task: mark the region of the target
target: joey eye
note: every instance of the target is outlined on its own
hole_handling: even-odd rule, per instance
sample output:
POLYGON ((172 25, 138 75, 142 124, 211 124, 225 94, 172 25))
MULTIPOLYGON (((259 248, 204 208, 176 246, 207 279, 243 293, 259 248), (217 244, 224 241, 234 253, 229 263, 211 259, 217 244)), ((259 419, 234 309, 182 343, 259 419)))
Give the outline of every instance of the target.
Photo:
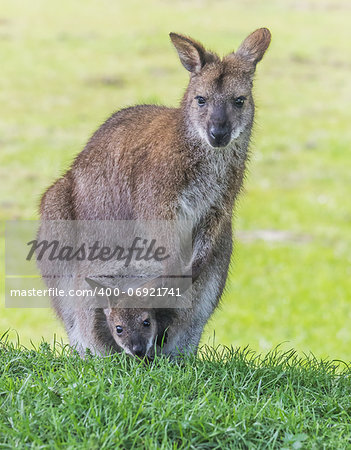
POLYGON ((120 326, 116 326, 116 331, 119 335, 120 334, 123 332, 123 328, 120 326))
POLYGON ((243 106, 246 99, 244 96, 240 96, 236 98, 235 98, 234 102, 236 107, 241 108, 243 106))
POLYGON ((199 106, 204 106, 206 103, 206 99, 204 97, 200 96, 196 96, 195 99, 196 99, 199 106))
POLYGON ((144 328, 145 327, 149 327, 150 325, 150 321, 148 320, 144 320, 143 323, 144 328))

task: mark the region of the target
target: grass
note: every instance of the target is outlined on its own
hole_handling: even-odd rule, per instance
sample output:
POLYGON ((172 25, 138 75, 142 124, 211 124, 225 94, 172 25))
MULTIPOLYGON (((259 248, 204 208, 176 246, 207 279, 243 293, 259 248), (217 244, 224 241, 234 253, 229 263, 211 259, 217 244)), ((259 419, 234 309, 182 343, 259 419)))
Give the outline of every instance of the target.
MULTIPOLYGON (((207 327, 203 339, 204 343, 211 342, 215 332, 215 343, 238 346, 250 345, 256 351, 267 352, 280 342, 287 341, 284 348, 293 347, 301 354, 312 352, 320 358, 327 357, 350 360, 351 330, 350 326, 351 258, 351 203, 349 199, 351 153, 350 149, 351 135, 349 112, 351 85, 351 42, 348 35, 351 13, 349 2, 343 0, 267 1, 192 0, 175 2, 154 0, 121 2, 110 0, 27 2, 20 0, 1 0, 0 41, 2 60, 0 78, 0 220, 37 218, 37 206, 40 196, 50 183, 64 171, 98 125, 115 110, 135 103, 152 102, 176 105, 186 85, 187 76, 169 42, 168 34, 171 30, 190 34, 222 54, 236 48, 249 32, 260 26, 270 27, 273 37, 271 47, 258 69, 255 87, 257 114, 252 146, 252 156, 245 188, 235 215, 235 229, 238 237, 231 272, 222 304, 207 327), (271 230, 270 238, 261 234, 260 230, 271 230)), ((39 342, 43 336, 50 343, 54 333, 64 337, 62 328, 50 310, 4 309, 3 294, 0 309, 0 332, 10 328, 18 330, 22 343, 39 342)), ((4 247, 2 238, 0 250, 3 261, 4 247)))
POLYGON ((289 449, 330 448, 348 448, 351 444, 351 399, 350 368, 334 361, 319 361, 312 357, 300 359, 294 350, 283 352, 275 350, 262 357, 247 349, 203 347, 200 358, 186 358, 178 364, 170 364, 164 357, 147 366, 123 354, 105 358, 88 357, 84 360, 70 353, 69 349, 56 344, 55 348, 44 342, 36 349, 30 350, 8 342, 3 336, 0 349, 0 448, 146 448, 150 449, 187 448, 279 448, 289 449))

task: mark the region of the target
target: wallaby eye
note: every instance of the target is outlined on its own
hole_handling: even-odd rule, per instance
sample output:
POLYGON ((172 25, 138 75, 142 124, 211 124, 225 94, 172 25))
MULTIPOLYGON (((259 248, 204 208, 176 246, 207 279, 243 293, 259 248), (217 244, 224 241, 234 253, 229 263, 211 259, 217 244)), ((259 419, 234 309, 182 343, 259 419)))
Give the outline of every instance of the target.
POLYGON ((234 102, 236 107, 241 108, 243 106, 246 99, 244 96, 240 96, 236 98, 235 98, 234 102))
POLYGON ((196 96, 195 99, 196 99, 199 106, 204 106, 206 103, 206 99, 204 97, 200 96, 196 96))
POLYGON ((123 332, 123 328, 120 326, 116 326, 116 331, 119 335, 120 334, 123 332))
POLYGON ((143 323, 144 328, 145 327, 149 327, 150 325, 150 321, 148 320, 144 320, 143 323))

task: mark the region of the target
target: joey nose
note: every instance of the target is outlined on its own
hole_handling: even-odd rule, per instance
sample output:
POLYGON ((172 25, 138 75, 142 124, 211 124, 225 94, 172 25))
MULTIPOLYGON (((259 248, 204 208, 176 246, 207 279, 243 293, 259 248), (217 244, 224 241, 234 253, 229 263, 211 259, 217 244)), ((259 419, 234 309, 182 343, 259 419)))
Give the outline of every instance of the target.
POLYGON ((221 147, 225 146, 229 143, 230 137, 230 129, 228 125, 224 125, 216 126, 218 125, 214 125, 209 128, 208 138, 209 137, 210 144, 214 147, 221 147))
POLYGON ((132 348, 134 355, 138 357, 143 357, 145 356, 145 352, 143 346, 140 344, 134 344, 132 348))

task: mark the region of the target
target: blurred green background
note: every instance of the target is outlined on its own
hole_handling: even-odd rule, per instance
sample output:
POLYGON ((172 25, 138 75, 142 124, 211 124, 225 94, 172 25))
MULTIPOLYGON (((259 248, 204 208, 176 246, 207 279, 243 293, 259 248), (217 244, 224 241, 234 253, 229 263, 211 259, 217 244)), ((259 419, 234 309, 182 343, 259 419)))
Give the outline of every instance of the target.
MULTIPOLYGON (((93 132, 114 110, 138 103, 163 103, 171 106, 178 105, 189 76, 182 67, 168 38, 169 31, 188 34, 222 55, 235 49, 250 32, 261 26, 269 27, 273 36, 271 47, 258 67, 255 88, 257 112, 252 144, 252 155, 244 191, 235 214, 236 246, 232 269, 222 305, 207 326, 202 342, 249 346, 264 353, 279 343, 316 356, 350 360, 351 336, 351 148, 350 106, 351 98, 351 5, 349 1, 259 0, 215 0, 158 1, 76 0, 0 0, 0 164, 1 273, 1 292, 4 293, 4 220, 36 218, 39 198, 48 185, 65 170, 93 132)), ((51 341, 54 334, 65 337, 62 327, 49 309, 5 309, 2 294, 0 309, 0 333, 10 328, 18 331, 22 344, 37 343, 43 337, 51 341)))

